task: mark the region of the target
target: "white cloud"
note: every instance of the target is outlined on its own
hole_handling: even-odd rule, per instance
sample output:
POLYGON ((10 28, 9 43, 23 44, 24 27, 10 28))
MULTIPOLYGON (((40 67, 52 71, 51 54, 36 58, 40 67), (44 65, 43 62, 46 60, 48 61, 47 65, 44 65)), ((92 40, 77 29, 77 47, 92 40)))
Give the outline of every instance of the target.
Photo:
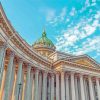
POLYGON ((80 11, 80 13, 84 12, 88 7, 95 6, 96 4, 96 0, 92 0, 91 4, 89 0, 86 0, 85 3, 85 4, 80 11))
POLYGON ((47 21, 51 21, 55 16, 55 10, 53 9, 47 9, 46 12, 46 19, 47 21))
POLYGON ((51 10, 50 12, 49 9, 46 15, 46 18, 48 23, 52 24, 52 26, 55 26, 59 23, 64 21, 66 14, 67 10, 66 7, 63 7, 60 13, 57 15, 56 11, 52 10, 54 11, 51 10))
POLYGON ((65 30, 65 29, 60 32, 63 33, 58 36, 57 37, 57 42, 56 46, 58 50, 62 50, 66 52, 70 52, 76 54, 81 54, 90 52, 94 50, 96 50, 98 52, 100 52, 100 36, 98 37, 96 37, 92 39, 87 39, 85 43, 84 41, 82 44, 79 45, 82 47, 76 46, 77 41, 78 42, 81 41, 81 40, 86 38, 91 35, 94 34, 95 30, 96 32, 97 27, 100 27, 99 20, 100 18, 99 13, 97 10, 97 13, 93 16, 91 18, 87 19, 86 18, 81 20, 81 21, 74 26, 71 27, 71 26, 65 30), (74 48, 75 49, 70 49, 70 47, 74 48), (99 16, 99 17, 95 17, 95 16, 99 16), (99 51, 98 50, 99 48, 99 51))
POLYGON ((93 38, 89 38, 84 42, 81 44, 81 47, 79 47, 75 50, 74 54, 75 54, 79 55, 88 53, 94 51, 96 51, 97 55, 100 55, 100 36, 96 36, 93 38))
POLYGON ((64 7, 61 12, 59 17, 61 17, 59 18, 63 21, 65 17, 67 10, 66 12, 66 7, 64 7))
POLYGON ((73 7, 70 13, 71 16, 74 16, 77 12, 75 8, 73 7))

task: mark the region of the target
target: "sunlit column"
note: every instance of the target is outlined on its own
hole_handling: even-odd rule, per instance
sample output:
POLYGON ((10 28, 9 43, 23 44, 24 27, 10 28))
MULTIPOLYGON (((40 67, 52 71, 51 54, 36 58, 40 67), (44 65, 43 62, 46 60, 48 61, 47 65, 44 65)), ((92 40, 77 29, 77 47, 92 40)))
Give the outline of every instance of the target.
POLYGON ((3 74, 2 82, 1 85, 0 96, 0 100, 2 100, 4 88, 6 77, 6 71, 7 73, 6 69, 4 69, 3 74))
POLYGON ((66 85, 66 100, 70 100, 69 95, 69 75, 67 73, 65 79, 66 83, 65 81, 66 85))
POLYGON ((42 100, 47 100, 47 72, 43 72, 43 84, 42 88, 43 86, 42 91, 42 100))
POLYGON ((26 83, 25 96, 24 100, 25 99, 26 100, 30 100, 30 78, 31 70, 31 66, 29 65, 27 66, 27 70, 26 83))
POLYGON ((33 94, 33 70, 31 73, 30 79, 31 77, 30 84, 30 100, 33 100, 32 96, 33 94))
POLYGON ((65 73, 63 72, 61 72, 61 100, 65 100, 65 78, 64 80, 65 73))
POLYGON ((10 100, 15 100, 14 91, 15 91, 16 79, 16 71, 14 77, 14 82, 12 95, 12 99, 10 100))
POLYGON ((5 45, 0 45, 0 90, 1 88, 2 79, 4 68, 4 61, 6 49, 6 45, 4 44, 5 45))
POLYGON ((60 90, 59 86, 60 88, 59 81, 60 83, 59 79, 60 75, 59 77, 59 73, 56 73, 56 100, 60 100, 60 90))
POLYGON ((96 78, 96 83, 97 89, 96 87, 97 91, 97 94, 98 100, 100 100, 100 87, 99 80, 100 79, 96 78))
POLYGON ((76 75, 75 80, 75 90, 76 100, 79 100, 78 89, 79 88, 78 81, 78 77, 76 75))
POLYGON ((83 75, 80 74, 80 84, 81 96, 81 100, 85 100, 85 94, 83 81, 83 75))
POLYGON ((38 79, 39 74, 39 70, 37 68, 35 71, 35 80, 34 93, 34 100, 38 100, 38 81, 39 77, 38 79))
POLYGON ((51 74, 51 100, 54 100, 54 74, 51 74))
POLYGON ((42 96, 42 74, 40 72, 39 77, 39 99, 37 100, 41 100, 42 96))
POLYGON ((14 57, 14 52, 11 52, 10 55, 9 61, 7 69, 6 81, 5 82, 4 95, 3 100, 10 100, 10 91, 9 93, 10 89, 11 80, 12 70, 14 57))
MULTIPOLYGON (((23 84, 21 86, 19 89, 20 91, 19 91, 18 96, 21 100, 25 100, 26 74, 24 71, 22 71, 22 82, 21 83, 23 84)), ((24 69, 23 69, 24 70, 24 69)))
POLYGON ((32 86, 32 100, 34 100, 34 96, 35 86, 35 79, 34 75, 35 76, 33 71, 33 75, 32 86))
POLYGON ((74 73, 72 71, 71 76, 71 91, 72 95, 70 96, 72 96, 72 100, 76 100, 75 91, 75 86, 74 77, 74 73))
POLYGON ((15 88, 15 100, 18 100, 20 93, 21 95, 22 83, 22 70, 23 60, 21 59, 19 59, 18 69, 17 74, 17 76, 15 88))
POLYGON ((49 83, 48 88, 48 100, 51 100, 51 78, 49 74, 48 81, 48 85, 49 83))
POLYGON ((87 79, 85 77, 84 82, 84 88, 85 96, 85 100, 88 100, 88 95, 89 97, 88 90, 87 83, 87 79))
POLYGON ((89 88, 90 100, 95 100, 94 97, 93 85, 91 77, 90 76, 88 77, 89 81, 89 88))
POLYGON ((11 99, 13 92, 14 81, 15 69, 16 65, 15 67, 15 62, 12 69, 11 81, 10 88, 10 92, 9 90, 10 94, 9 93, 10 97, 10 100, 11 100, 11 99))

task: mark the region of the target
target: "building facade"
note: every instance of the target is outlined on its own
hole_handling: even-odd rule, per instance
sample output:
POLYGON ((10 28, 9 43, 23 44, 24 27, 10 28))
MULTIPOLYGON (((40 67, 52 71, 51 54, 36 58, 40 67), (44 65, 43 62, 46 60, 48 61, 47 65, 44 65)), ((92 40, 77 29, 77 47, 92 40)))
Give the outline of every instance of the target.
POLYGON ((100 100, 100 64, 99 64, 93 59, 87 55, 83 55, 77 56, 69 54, 56 51, 56 48, 52 42, 47 36, 45 30, 43 31, 42 36, 42 37, 35 42, 32 46, 26 43, 14 29, 7 18, 4 12, 2 5, 0 3, 0 100, 100 100))

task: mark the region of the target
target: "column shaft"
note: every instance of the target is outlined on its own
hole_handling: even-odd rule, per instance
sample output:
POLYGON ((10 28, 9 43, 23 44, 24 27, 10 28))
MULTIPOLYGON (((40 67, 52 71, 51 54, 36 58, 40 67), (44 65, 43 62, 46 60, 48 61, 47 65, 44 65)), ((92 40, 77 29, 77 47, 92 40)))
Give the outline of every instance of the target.
POLYGON ((56 76, 56 100, 60 100, 60 96, 59 83, 59 73, 57 73, 56 76))
POLYGON ((34 89, 35 87, 34 92, 34 100, 38 100, 38 81, 39 77, 38 79, 39 72, 40 71, 36 69, 35 74, 35 84, 34 89))
POLYGON ((66 73, 62 72, 61 73, 61 100, 65 100, 65 83, 64 74, 66 73))
POLYGON ((31 76, 30 85, 30 100, 33 100, 33 96, 32 98, 33 94, 33 72, 31 72, 31 76))
POLYGON ((52 74, 51 77, 51 100, 54 100, 54 74, 52 74))
POLYGON ((0 46, 0 90, 1 88, 2 79, 4 68, 4 61, 6 49, 5 45, 1 45, 3 46, 0 46))
POLYGON ((43 74, 43 84, 42 88, 43 86, 42 91, 42 100, 47 100, 47 73, 45 71, 43 74))
POLYGON ((27 68, 27 74, 26 79, 26 83, 25 96, 25 100, 30 100, 30 76, 31 68, 30 64, 27 68))
POLYGON ((23 71, 22 73, 22 68, 23 62, 21 58, 19 61, 19 63, 18 68, 16 81, 15 90, 15 100, 18 100, 19 95, 21 95, 22 85, 22 75, 23 71))
POLYGON ((4 94, 3 100, 10 100, 10 91, 9 93, 10 89, 11 80, 12 70, 14 57, 14 53, 12 52, 11 52, 9 60, 9 63, 7 69, 6 79, 5 83, 4 94))
POLYGON ((69 95, 69 77, 70 76, 66 75, 66 100, 70 100, 69 95))
POLYGON ((97 94, 98 100, 100 100, 100 87, 99 80, 100 79, 96 78, 96 82, 97 90, 97 94))
POLYGON ((94 97, 93 85, 91 77, 89 77, 89 90, 90 96, 90 100, 95 100, 94 97))
POLYGON ((83 77, 84 76, 80 75, 80 84, 81 96, 81 100, 85 100, 85 94, 83 81, 83 77))
POLYGON ((48 100, 51 100, 51 77, 49 75, 48 80, 48 84, 49 82, 48 89, 48 100))
POLYGON ((42 98, 42 74, 40 72, 39 77, 39 99, 37 100, 41 100, 42 98))
POLYGON ((72 96, 72 100, 76 100, 75 92, 75 88, 74 77, 74 73, 71 73, 71 91, 72 95, 70 96, 72 96))

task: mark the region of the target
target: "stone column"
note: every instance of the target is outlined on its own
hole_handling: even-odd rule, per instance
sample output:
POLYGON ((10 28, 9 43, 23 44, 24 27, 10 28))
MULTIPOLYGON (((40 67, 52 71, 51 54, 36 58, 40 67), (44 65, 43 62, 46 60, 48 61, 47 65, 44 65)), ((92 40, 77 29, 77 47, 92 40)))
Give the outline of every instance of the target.
POLYGON ((31 74, 30 78, 31 76, 30 85, 30 100, 33 100, 33 72, 32 70, 31 74))
POLYGON ((56 73, 56 100, 60 100, 60 89, 59 86, 60 88, 59 81, 60 83, 59 78, 59 73, 56 73))
POLYGON ((39 77, 39 99, 37 100, 41 100, 42 98, 42 74, 40 72, 39 77))
POLYGON ((26 83, 25 96, 25 100, 30 100, 30 79, 31 67, 32 66, 28 65, 27 70, 26 83))
POLYGON ((15 70, 15 66, 16 68, 15 64, 15 62, 12 69, 11 81, 10 84, 10 92, 9 90, 10 96, 10 100, 11 100, 12 94, 13 94, 14 82, 15 70))
POLYGON ((67 73, 65 78, 66 82, 65 81, 66 85, 66 100, 70 100, 69 95, 69 75, 67 73))
MULTIPOLYGON (((15 100, 18 100, 18 96, 20 95, 21 95, 22 85, 22 75, 23 71, 22 73, 22 67, 23 63, 22 59, 19 59, 18 69, 17 74, 16 82, 15 89, 15 100)), ((20 96, 20 97, 21 97, 22 96, 20 96)))
POLYGON ((47 72, 43 72, 43 79, 42 92, 42 100, 47 100, 47 72))
POLYGON ((61 100, 65 100, 65 78, 64 77, 65 73, 63 72, 61 72, 61 100))
POLYGON ((39 75, 39 70, 37 68, 35 71, 35 80, 34 93, 34 100, 38 100, 38 95, 39 97, 38 92, 39 94, 38 89, 38 81, 39 77, 38 79, 39 75))
POLYGON ((76 100, 75 89, 74 77, 74 73, 71 73, 71 91, 72 95, 70 96, 72 96, 72 100, 76 100))
POLYGON ((9 93, 10 90, 11 78, 13 66, 14 54, 14 52, 11 52, 10 55, 9 61, 7 69, 6 79, 5 83, 4 94, 3 100, 10 100, 10 91, 9 93))
POLYGON ((33 77, 32 84, 32 100, 34 100, 34 96, 35 86, 35 79, 34 75, 35 77, 35 73, 33 73, 33 77))
POLYGON ((51 100, 51 78, 49 74, 48 81, 48 85, 49 83, 48 88, 48 100, 51 100))
POLYGON ((89 81, 89 88, 90 100, 95 100, 94 97, 94 93, 92 80, 90 76, 88 77, 89 81))
POLYGON ((54 100, 54 74, 51 74, 51 100, 54 100))
POLYGON ((75 80, 75 90, 76 100, 79 100, 78 87, 79 89, 78 81, 78 77, 76 75, 75 80))
POLYGON ((100 87, 99 80, 100 79, 96 78, 96 83, 97 89, 96 87, 97 91, 97 94, 98 100, 100 100, 100 87))
POLYGON ((81 96, 81 100, 85 100, 85 93, 84 88, 84 84, 83 81, 84 83, 83 79, 83 75, 80 74, 80 84, 81 96))
POLYGON ((84 88, 85 96, 85 100, 88 100, 88 96, 89 96, 88 92, 87 79, 86 77, 84 80, 84 88))
POLYGON ((5 45, 0 45, 0 90, 1 88, 2 79, 4 67, 4 61, 6 49, 6 45, 4 44, 5 45))

